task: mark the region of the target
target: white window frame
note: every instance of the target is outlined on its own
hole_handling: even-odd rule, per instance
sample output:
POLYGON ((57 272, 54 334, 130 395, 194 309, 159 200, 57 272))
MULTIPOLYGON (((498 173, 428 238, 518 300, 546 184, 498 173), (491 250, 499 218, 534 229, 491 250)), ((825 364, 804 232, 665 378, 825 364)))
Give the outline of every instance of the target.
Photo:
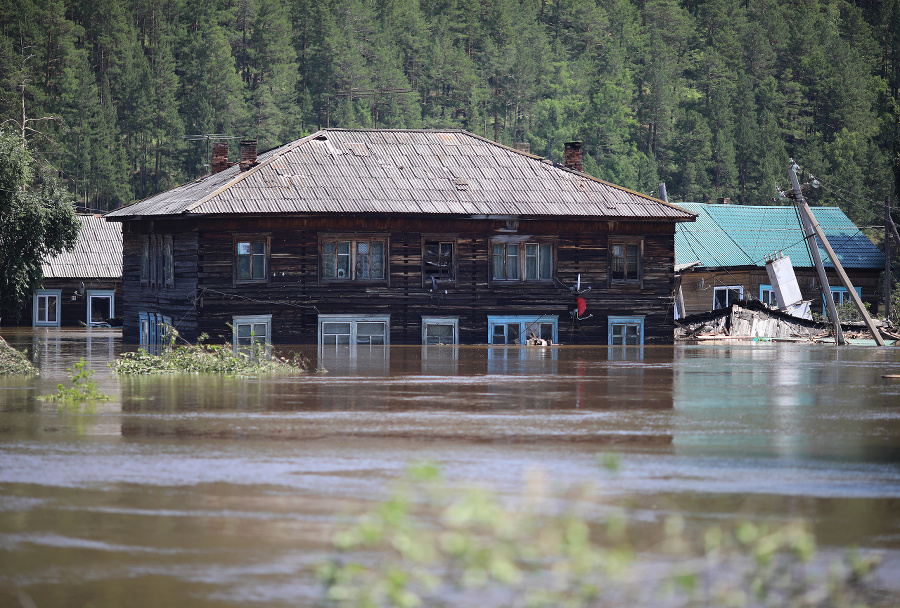
POLYGON ((323 352, 327 349, 337 352, 340 347, 348 347, 351 356, 356 355, 359 346, 373 348, 377 348, 390 345, 390 315, 368 315, 342 314, 318 315, 317 340, 320 351, 323 352), (383 345, 358 344, 357 326, 362 323, 384 323, 385 332, 383 345), (350 323, 349 344, 325 344, 323 331, 325 323, 350 323))
POLYGON ((726 291, 726 305, 722 308, 726 308, 732 304, 730 296, 730 291, 735 291, 739 292, 739 299, 744 300, 744 285, 730 285, 728 286, 715 286, 713 292, 713 297, 712 310, 720 310, 716 306, 717 299, 716 294, 721 291, 726 291))
POLYGON ((631 316, 608 316, 608 337, 607 342, 609 346, 625 346, 625 344, 613 344, 614 330, 615 325, 635 326, 639 326, 639 344, 635 346, 644 346, 644 335, 645 317, 642 315, 633 315, 631 316))
POLYGON ((105 324, 105 321, 96 323, 91 321, 91 302, 92 298, 109 298, 110 305, 109 308, 109 318, 115 318, 115 290, 86 290, 86 302, 87 306, 86 315, 86 324, 89 326, 100 326, 105 324))
POLYGON ((251 340, 260 343, 271 346, 272 340, 271 332, 272 328, 272 314, 266 315, 241 315, 232 317, 232 325, 233 347, 238 349, 239 329, 239 325, 251 325, 251 340), (266 333, 265 340, 258 340, 253 337, 253 325, 264 324, 266 327, 266 333))
POLYGON ((459 339, 458 331, 459 323, 459 317, 422 317, 422 345, 430 346, 427 341, 427 329, 429 325, 451 325, 453 329, 452 336, 452 342, 448 343, 442 343, 442 345, 459 345, 459 339))
MULTIPOLYGON (((554 344, 558 344, 558 336, 559 324, 557 315, 489 315, 488 318, 487 344, 494 344, 494 327, 497 325, 506 325, 519 323, 519 344, 523 344, 523 340, 527 339, 527 327, 531 325, 540 325, 546 323, 553 325, 552 335, 552 340, 554 344)), ((505 341, 503 345, 508 345, 505 341)))
MULTIPOLYGON (((33 326, 48 327, 57 327, 61 326, 61 309, 62 289, 41 289, 34 292, 33 303, 33 326), (39 298, 56 297, 55 318, 55 322, 45 320, 39 320, 38 316, 39 306, 39 298)), ((47 306, 44 310, 48 310, 47 306)))
POLYGON ((759 288, 759 299, 763 304, 777 308, 777 302, 774 289, 772 285, 765 284, 761 284, 759 288), (766 301, 766 294, 769 293, 768 297, 769 301, 766 301))

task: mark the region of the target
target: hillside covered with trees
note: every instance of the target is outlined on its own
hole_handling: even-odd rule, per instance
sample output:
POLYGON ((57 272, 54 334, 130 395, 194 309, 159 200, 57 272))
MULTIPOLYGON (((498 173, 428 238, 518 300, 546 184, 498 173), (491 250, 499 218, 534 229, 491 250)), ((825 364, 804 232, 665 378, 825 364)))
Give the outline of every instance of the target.
POLYGON ((671 201, 714 201, 723 197, 745 204, 770 204, 778 186, 787 187, 786 167, 790 156, 825 185, 810 196, 842 207, 860 224, 880 223, 884 197, 891 192, 900 108, 900 0, 149 0, 5 0, 0 11, 0 116, 7 131, 24 132, 31 150, 57 171, 83 209, 103 212, 206 173, 207 144, 184 136, 217 133, 258 140, 262 151, 323 127, 462 128, 504 143, 529 142, 532 152, 561 162, 564 141, 584 141, 586 172, 648 194, 665 180, 671 201))

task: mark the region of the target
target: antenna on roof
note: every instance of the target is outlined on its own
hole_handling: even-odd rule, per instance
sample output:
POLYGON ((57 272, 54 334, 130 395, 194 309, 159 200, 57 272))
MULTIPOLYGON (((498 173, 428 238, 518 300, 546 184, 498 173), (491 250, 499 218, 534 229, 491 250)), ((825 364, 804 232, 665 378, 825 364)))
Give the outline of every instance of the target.
POLYGON ((239 136, 235 136, 213 133, 208 133, 204 134, 194 134, 181 136, 183 139, 189 141, 201 141, 205 140, 207 143, 207 162, 201 166, 211 168, 211 142, 214 140, 222 140, 239 139, 239 136))

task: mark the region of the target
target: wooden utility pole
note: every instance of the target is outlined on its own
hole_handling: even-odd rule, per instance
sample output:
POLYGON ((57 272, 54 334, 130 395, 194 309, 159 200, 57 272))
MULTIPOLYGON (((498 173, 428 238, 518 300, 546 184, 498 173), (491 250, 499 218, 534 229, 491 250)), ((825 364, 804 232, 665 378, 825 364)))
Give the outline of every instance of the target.
POLYGON ((823 293, 829 306, 829 313, 833 314, 836 331, 836 343, 844 344, 842 333, 840 335, 840 322, 835 309, 834 302, 821 259, 813 235, 816 236, 829 257, 843 285, 847 290, 850 297, 863 319, 877 345, 885 346, 884 341, 865 308, 853 285, 839 261, 834 251, 802 195, 796 172, 799 168, 793 162, 789 172, 796 197, 796 203, 805 227, 810 251, 814 253, 814 257, 820 277, 823 293))

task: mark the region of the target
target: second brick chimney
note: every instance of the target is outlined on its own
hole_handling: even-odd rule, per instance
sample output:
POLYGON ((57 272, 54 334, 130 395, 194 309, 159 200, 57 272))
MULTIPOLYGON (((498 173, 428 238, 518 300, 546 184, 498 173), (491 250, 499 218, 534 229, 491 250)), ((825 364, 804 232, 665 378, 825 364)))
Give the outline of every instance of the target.
POLYGON ((564 142, 564 167, 582 172, 584 171, 582 159, 582 142, 578 141, 564 142))
POLYGON ((240 140, 240 169, 242 172, 249 169, 257 164, 257 140, 240 140))

